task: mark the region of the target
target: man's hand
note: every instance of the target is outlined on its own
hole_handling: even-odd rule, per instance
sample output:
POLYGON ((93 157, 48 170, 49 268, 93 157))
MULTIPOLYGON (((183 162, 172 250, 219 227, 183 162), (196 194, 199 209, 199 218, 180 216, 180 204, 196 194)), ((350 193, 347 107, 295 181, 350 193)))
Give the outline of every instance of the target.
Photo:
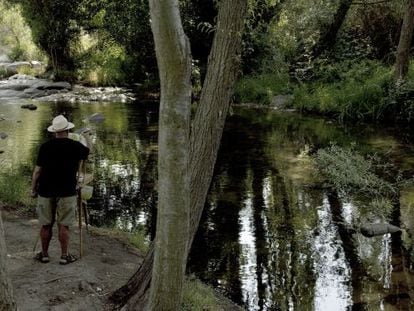
POLYGON ((30 195, 32 198, 36 198, 38 195, 37 191, 32 189, 30 195))

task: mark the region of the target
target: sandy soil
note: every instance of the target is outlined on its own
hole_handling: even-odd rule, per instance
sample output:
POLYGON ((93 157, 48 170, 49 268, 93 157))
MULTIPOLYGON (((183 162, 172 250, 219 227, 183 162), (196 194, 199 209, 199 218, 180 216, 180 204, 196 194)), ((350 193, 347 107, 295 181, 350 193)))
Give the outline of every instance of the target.
MULTIPOLYGON (((18 216, 13 213, 3 213, 6 235, 8 266, 9 274, 13 282, 15 295, 19 310, 57 310, 61 311, 68 310, 83 310, 87 311, 100 310, 110 310, 111 306, 107 304, 107 296, 114 290, 125 283, 130 276, 135 272, 142 259, 136 250, 119 240, 112 237, 100 235, 93 231, 84 234, 84 253, 82 259, 68 265, 59 265, 60 251, 55 226, 49 254, 52 260, 46 264, 33 261, 34 254, 33 250, 38 234, 38 227, 37 220, 18 216)), ((79 257, 79 230, 75 227, 71 234, 70 252, 79 257)), ((40 243, 38 241, 36 252, 40 250, 40 243)))

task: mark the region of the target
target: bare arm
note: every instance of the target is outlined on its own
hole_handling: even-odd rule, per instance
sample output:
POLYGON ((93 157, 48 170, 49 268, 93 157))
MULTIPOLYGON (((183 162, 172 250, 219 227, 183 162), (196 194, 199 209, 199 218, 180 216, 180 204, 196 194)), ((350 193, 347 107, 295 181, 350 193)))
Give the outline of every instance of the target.
POLYGON ((39 178, 41 173, 42 169, 41 167, 36 165, 32 175, 31 191, 31 195, 32 197, 36 197, 37 195, 37 191, 39 178))

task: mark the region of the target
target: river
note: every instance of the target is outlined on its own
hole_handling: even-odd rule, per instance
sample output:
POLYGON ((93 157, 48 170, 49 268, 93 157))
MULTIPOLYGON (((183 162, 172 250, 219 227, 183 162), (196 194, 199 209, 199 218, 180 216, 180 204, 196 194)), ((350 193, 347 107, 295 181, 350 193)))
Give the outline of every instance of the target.
MULTIPOLYGON (((414 160, 413 138, 408 131, 362 125, 346 127, 322 118, 304 117, 298 114, 238 107, 233 109, 226 126, 212 184, 201 223, 188 263, 188 271, 213 286, 225 295, 249 310, 409 310, 414 308, 413 242, 412 237, 414 226, 414 188, 406 186, 401 190, 398 209, 391 212, 373 208, 369 200, 335 193, 315 181, 315 168, 310 155, 319 149, 334 143, 340 146, 354 146, 363 153, 377 154, 396 166, 406 178, 412 175, 414 160), (348 232, 347 227, 367 222, 390 222, 403 228, 403 233, 370 238, 348 232)), ((38 109, 34 111, 25 110, 15 103, 0 103, 0 130, 9 136, 0 140, 0 171, 14 170, 29 177, 39 145, 50 137, 46 130, 54 115, 64 113, 79 127, 92 127, 95 150, 88 165, 94 172, 94 193, 89 205, 92 225, 104 227, 115 227, 126 231, 144 230, 149 239, 153 238, 155 228, 157 141, 158 109, 157 103, 127 103, 36 103, 38 109), (102 113, 106 119, 100 123, 87 122, 87 117, 94 113, 102 113)))

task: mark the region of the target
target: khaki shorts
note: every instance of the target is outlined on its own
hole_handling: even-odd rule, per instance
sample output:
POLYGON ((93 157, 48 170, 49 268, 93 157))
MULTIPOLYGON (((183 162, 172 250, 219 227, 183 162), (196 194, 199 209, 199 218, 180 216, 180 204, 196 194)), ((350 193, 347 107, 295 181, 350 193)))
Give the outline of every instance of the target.
POLYGON ((39 222, 42 225, 50 225, 56 220, 58 224, 66 226, 71 226, 75 222, 76 216, 77 197, 75 196, 66 197, 48 198, 43 197, 39 196, 38 201, 37 210, 39 222))

